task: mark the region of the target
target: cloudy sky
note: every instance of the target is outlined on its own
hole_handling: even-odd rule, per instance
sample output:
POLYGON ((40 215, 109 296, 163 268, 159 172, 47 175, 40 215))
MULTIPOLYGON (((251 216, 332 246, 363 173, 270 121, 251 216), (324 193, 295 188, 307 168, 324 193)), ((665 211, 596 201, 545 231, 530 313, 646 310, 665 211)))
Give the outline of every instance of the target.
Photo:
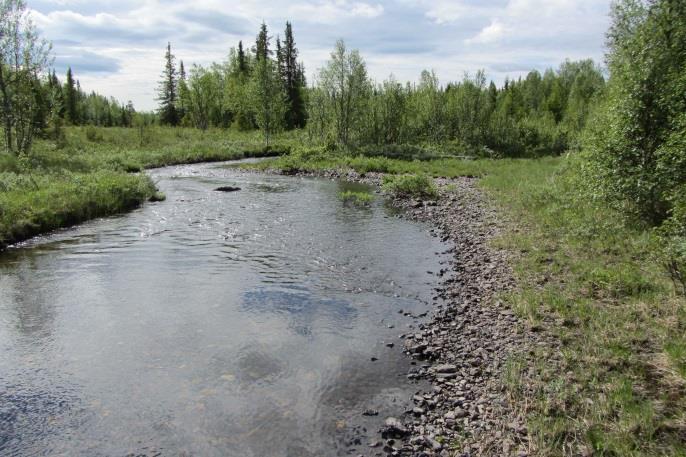
POLYGON ((56 70, 62 74, 71 66, 84 89, 114 96, 122 101, 132 100, 138 109, 153 109, 156 105, 154 99, 167 41, 171 41, 174 54, 189 67, 191 63, 205 64, 225 59, 229 49, 240 40, 252 44, 260 22, 265 21, 274 36, 282 31, 286 20, 292 21, 297 45, 309 75, 325 62, 336 39, 343 38, 350 47, 358 48, 366 60, 372 77, 380 81, 392 73, 399 80, 415 81, 422 69, 434 69, 442 82, 460 79, 464 73, 484 69, 489 77, 499 83, 507 76, 517 77, 533 69, 555 67, 566 58, 577 59, 590 57, 602 63, 604 34, 608 24, 609 0, 192 0, 120 0, 116 2, 97 0, 27 0, 35 21, 45 36, 53 42, 56 70))

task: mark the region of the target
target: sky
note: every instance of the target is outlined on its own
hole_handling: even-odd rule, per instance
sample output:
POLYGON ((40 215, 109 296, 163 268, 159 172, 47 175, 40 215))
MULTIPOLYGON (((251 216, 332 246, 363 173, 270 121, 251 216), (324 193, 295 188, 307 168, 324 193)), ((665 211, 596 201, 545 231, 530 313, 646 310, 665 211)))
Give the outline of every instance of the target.
POLYGON ((609 22, 610 0, 228 0, 120 0, 116 2, 97 0, 27 0, 33 19, 45 38, 52 40, 56 71, 62 76, 70 65, 83 89, 114 97, 123 102, 132 100, 137 110, 154 110, 156 87, 163 67, 166 43, 171 41, 173 53, 189 69, 193 63, 204 65, 225 60, 230 48, 236 46, 239 40, 251 46, 261 23, 266 22, 272 36, 282 35, 286 20, 292 21, 295 40, 310 79, 326 61, 337 39, 344 39, 348 47, 358 49, 367 63, 370 76, 379 82, 393 74, 398 81, 416 81, 423 69, 435 70, 442 83, 459 80, 467 73, 485 70, 488 78, 501 84, 506 77, 516 78, 536 69, 555 68, 566 59, 592 58, 599 63, 603 62, 605 35, 609 22))

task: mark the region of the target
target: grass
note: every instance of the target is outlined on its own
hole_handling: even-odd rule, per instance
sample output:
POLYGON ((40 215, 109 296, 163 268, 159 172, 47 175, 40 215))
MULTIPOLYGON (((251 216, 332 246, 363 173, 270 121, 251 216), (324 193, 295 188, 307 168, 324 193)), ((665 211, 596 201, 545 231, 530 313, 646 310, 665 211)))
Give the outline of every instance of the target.
POLYGON ((438 195, 438 191, 432 179, 425 174, 404 175, 385 175, 383 179, 382 189, 387 193, 399 198, 437 199, 438 195))
POLYGON ((361 174, 365 174, 375 172, 393 174, 423 174, 436 177, 478 176, 484 176, 496 169, 506 170, 511 164, 525 159, 513 159, 491 160, 487 159, 473 160, 462 160, 455 158, 447 158, 428 160, 406 160, 383 157, 330 153, 314 148, 294 148, 294 152, 274 159, 252 164, 245 164, 241 167, 259 170, 274 169, 281 170, 286 173, 307 172, 315 172, 329 170, 353 170, 361 174))
POLYGON ((149 127, 141 129, 78 127, 64 129, 65 137, 59 141, 38 140, 30 157, 19 158, 0 151, 0 250, 5 246, 54 229, 68 226, 96 217, 109 215, 132 209, 147 200, 158 201, 165 199, 146 175, 140 172, 144 169, 177 164, 227 160, 282 154, 301 141, 300 132, 292 132, 279 136, 271 148, 265 148, 259 132, 246 133, 211 130, 204 132, 193 129, 149 127))
POLYGON ((525 370, 518 355, 507 366, 504 382, 514 406, 527 415, 535 454, 550 456, 592 455, 613 456, 686 456, 686 304, 683 296, 677 295, 671 281, 654 254, 656 239, 650 231, 628 226, 618 215, 593 204, 580 193, 570 158, 513 162, 507 171, 496 168, 480 182, 515 223, 496 244, 516 253, 515 269, 519 288, 504 297, 532 331, 550 331, 561 343, 561 350, 555 353, 543 347, 532 348, 536 362, 525 370))
POLYGON ((368 207, 374 199, 373 195, 367 192, 353 191, 347 190, 349 191, 343 191, 338 194, 340 200, 345 204, 360 207, 368 207))

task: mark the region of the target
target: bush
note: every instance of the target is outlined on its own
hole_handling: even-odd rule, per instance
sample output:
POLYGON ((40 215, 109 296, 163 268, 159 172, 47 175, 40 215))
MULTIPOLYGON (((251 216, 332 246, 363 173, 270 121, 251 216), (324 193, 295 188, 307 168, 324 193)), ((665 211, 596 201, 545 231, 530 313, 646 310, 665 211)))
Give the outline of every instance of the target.
POLYGON ((438 192, 436 187, 431 178, 422 174, 420 175, 410 175, 384 176, 382 188, 386 192, 400 198, 415 198, 434 199, 438 197, 438 192))
POLYGON ((104 137, 101 132, 93 126, 88 126, 85 131, 87 140, 91 142, 95 142, 98 143, 103 141, 104 137))
POLYGON ((609 33, 610 52, 608 58, 611 74, 606 102, 590 125, 584 143, 588 156, 587 181, 595 184, 594 190, 598 197, 611 203, 614 207, 651 225, 658 226, 671 214, 675 197, 674 191, 686 181, 686 99, 683 95, 686 84, 686 55, 683 51, 686 41, 686 3, 666 0, 647 3, 626 1, 618 3, 614 9, 614 23, 609 33))
POLYGON ((345 191, 338 194, 339 198, 343 201, 344 204, 349 204, 355 206, 362 207, 366 207, 370 205, 373 200, 373 196, 370 194, 365 192, 349 191, 345 191))

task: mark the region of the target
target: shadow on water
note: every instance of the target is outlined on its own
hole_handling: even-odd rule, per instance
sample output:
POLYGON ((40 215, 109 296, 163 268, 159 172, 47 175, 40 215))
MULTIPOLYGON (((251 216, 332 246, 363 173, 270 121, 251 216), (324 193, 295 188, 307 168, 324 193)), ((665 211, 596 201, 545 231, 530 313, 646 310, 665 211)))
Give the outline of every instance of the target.
POLYGON ((324 318, 328 319, 331 325, 335 325, 341 328, 352 328, 358 311, 346 301, 341 299, 316 297, 305 288, 279 289, 272 289, 260 288, 254 290, 246 291, 243 295, 242 308, 250 312, 267 312, 287 315, 292 328, 298 333, 304 336, 310 336, 314 320, 324 318))

